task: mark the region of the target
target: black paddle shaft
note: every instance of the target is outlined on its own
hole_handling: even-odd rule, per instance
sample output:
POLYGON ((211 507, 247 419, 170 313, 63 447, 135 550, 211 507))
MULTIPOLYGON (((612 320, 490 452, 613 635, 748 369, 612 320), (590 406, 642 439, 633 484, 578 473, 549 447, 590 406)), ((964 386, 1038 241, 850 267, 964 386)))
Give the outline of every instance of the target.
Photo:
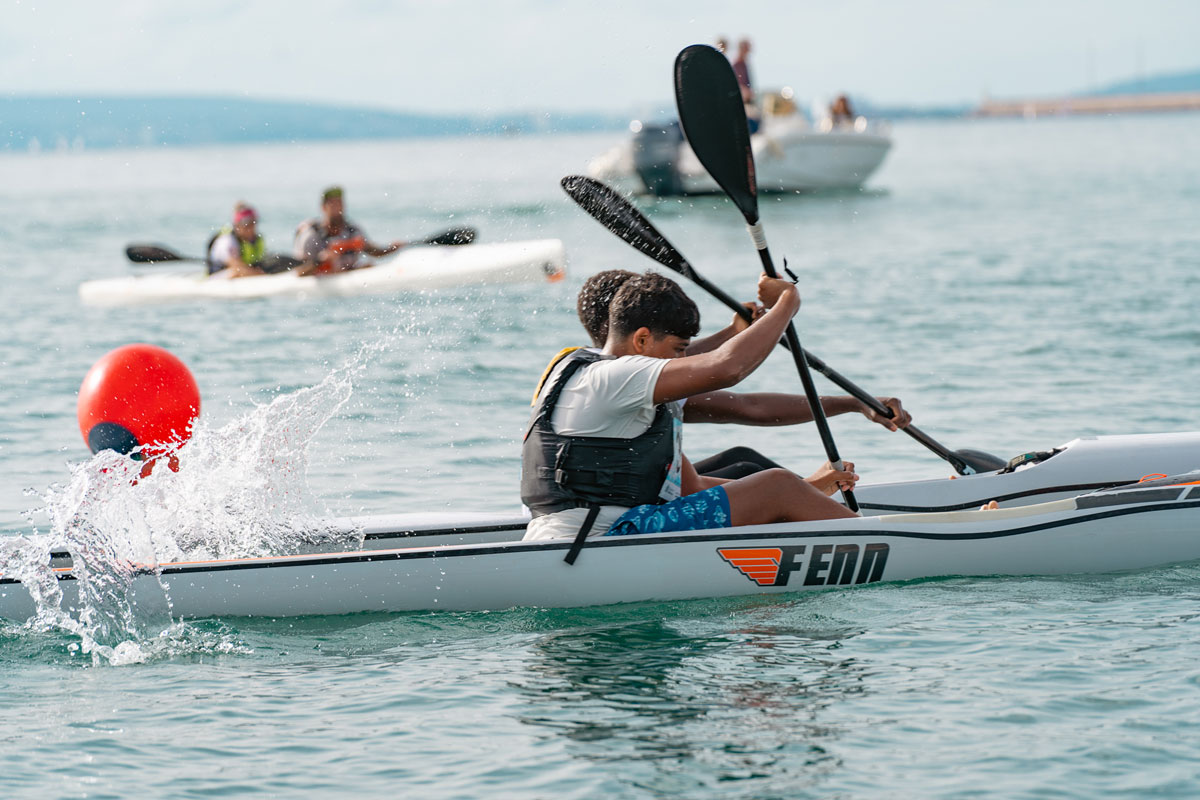
MULTIPOLYGON (((785 339, 800 377, 805 394, 809 402, 814 422, 817 428, 829 461, 834 469, 841 470, 843 466, 806 359, 806 353, 801 346, 794 324, 789 322, 785 334, 785 339)), ((757 248, 766 274, 773 279, 778 277, 764 240, 757 248)), ((860 509, 851 490, 843 490, 842 494, 849 509, 856 512, 860 509)), ((761 238, 761 227, 755 223, 751 226, 752 234, 757 232, 756 245, 761 238)))
MULTIPOLYGON (((727 58, 713 47, 694 45, 684 49, 676 59, 674 80, 677 106, 684 134, 700 162, 743 214, 767 275, 773 278, 777 276, 759 221, 754 158, 740 86, 727 58)), ((785 336, 799 375, 829 462, 836 470, 843 467, 793 323, 789 322, 785 336)), ((857 512, 858 505, 852 491, 842 490, 848 508, 857 512)))

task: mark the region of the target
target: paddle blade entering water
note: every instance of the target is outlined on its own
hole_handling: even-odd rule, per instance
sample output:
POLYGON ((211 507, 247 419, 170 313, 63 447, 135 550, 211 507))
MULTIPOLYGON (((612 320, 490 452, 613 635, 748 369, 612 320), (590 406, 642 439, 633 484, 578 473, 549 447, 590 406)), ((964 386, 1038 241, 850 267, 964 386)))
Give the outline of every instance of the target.
POLYGON ((686 137, 698 159, 721 188, 733 199, 748 222, 752 224, 758 220, 756 176, 747 119, 738 81, 728 60, 721 52, 707 45, 692 45, 680 52, 675 63, 675 93, 680 121, 686 137))

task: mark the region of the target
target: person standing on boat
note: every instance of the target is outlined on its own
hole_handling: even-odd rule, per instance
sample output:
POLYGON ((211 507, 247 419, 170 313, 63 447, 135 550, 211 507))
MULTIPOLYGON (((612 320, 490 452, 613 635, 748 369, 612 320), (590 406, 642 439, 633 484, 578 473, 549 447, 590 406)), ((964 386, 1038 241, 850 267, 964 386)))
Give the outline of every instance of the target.
POLYGON ((257 230, 257 215, 254 208, 240 201, 234 208, 232 224, 221 229, 210 242, 206 262, 210 276, 221 278, 236 278, 264 274, 260 266, 267 256, 265 240, 257 230))
MULTIPOLYGON (((684 422, 733 423, 760 426, 776 426, 800 424, 812 421, 812 410, 805 395, 774 393, 739 393, 716 391, 680 400, 684 422)), ((638 276, 629 270, 606 270, 589 277, 577 296, 577 313, 596 350, 602 349, 608 335, 610 306, 617 291, 629 280, 638 276)), ((695 462, 694 466, 701 475, 735 478, 780 465, 749 447, 737 446, 695 462)), ((897 397, 877 397, 883 406, 892 410, 893 418, 883 417, 852 396, 825 396, 820 399, 827 417, 853 412, 861 413, 869 420, 895 432, 911 423, 911 417, 897 397)), ((732 324, 716 334, 688 344, 687 355, 697 355, 715 349, 749 325, 740 315, 735 315, 732 324)), ((758 317, 763 311, 761 306, 747 304, 758 317)))
POLYGON ((793 284, 764 276, 759 281, 759 297, 768 310, 758 321, 710 352, 686 356, 687 345, 699 329, 699 310, 675 282, 650 271, 624 284, 611 302, 609 334, 601 353, 586 349, 573 350, 551 371, 533 412, 523 443, 521 497, 533 515, 525 539, 574 538, 579 542, 589 535, 620 535, 857 516, 828 496, 841 488, 852 488, 858 477, 848 461, 840 472, 827 463, 806 480, 784 469, 770 469, 736 480, 700 476, 682 452, 682 421, 676 401, 733 386, 750 375, 770 354, 801 302, 793 284))
POLYGON ((830 107, 830 117, 832 124, 836 127, 844 125, 853 125, 856 116, 851 106, 847 95, 841 93, 830 107))
POLYGON ((398 240, 386 245, 378 245, 370 241, 363 230, 346 218, 344 211, 344 190, 336 186, 325 190, 322 195, 321 205, 322 217, 303 222, 297 231, 295 245, 295 256, 304 263, 296 271, 301 274, 341 272, 372 265, 360 262, 363 255, 378 257, 389 255, 407 246, 407 242, 398 240))
POLYGON ((731 63, 741 91, 743 103, 746 109, 749 130, 751 134, 757 132, 759 125, 759 114, 756 103, 755 93, 752 87, 748 58, 752 48, 750 40, 747 38, 739 39, 737 55, 731 63))

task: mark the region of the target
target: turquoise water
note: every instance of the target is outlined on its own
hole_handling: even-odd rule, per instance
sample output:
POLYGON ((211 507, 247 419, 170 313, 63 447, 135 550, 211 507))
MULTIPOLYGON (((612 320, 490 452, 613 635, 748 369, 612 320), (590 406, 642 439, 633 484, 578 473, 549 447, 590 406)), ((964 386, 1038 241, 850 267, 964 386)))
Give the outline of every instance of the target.
MULTIPOLYGON (((1195 640, 1200 568, 1184 565, 1124 575, 1050 579, 940 580, 811 595, 581 609, 178 622, 133 616, 105 627, 0 625, 0 794, 7 797, 321 797, 355 793, 429 797, 1194 797, 1200 780, 1200 678, 1195 640)), ((97 531, 106 544, 160 534, 159 513, 182 525, 217 522, 223 552, 286 543, 290 518, 429 510, 515 510, 519 436, 531 388, 549 354, 581 339, 572 304, 581 281, 600 268, 650 265, 567 201, 556 182, 612 143, 605 137, 564 137, 0 156, 0 264, 12 297, 0 319, 0 533, 9 544, 52 531, 90 465, 75 422, 75 394, 89 365, 114 346, 144 340, 169 348, 193 369, 204 401, 196 450, 201 482, 162 491, 140 519, 129 495, 97 531), (571 259, 566 282, 318 302, 283 300, 116 309, 83 308, 75 295, 79 281, 124 273, 123 246, 153 240, 193 253, 237 198, 257 205, 268 241, 282 245, 328 182, 346 185, 348 212, 376 238, 417 237, 459 223, 478 226, 483 241, 557 236, 571 259)), ((1006 457, 1092 434, 1195 430, 1199 364, 1200 122, 1198 115, 973 123, 909 123, 895 127, 896 149, 864 193, 764 199, 761 212, 773 253, 800 274, 804 306, 796 321, 805 346, 870 391, 900 396, 924 430, 951 447, 977 447, 1006 457)), ((643 203, 647 215, 708 278, 736 295, 752 295, 758 260, 731 205, 709 198, 643 203)), ((913 442, 854 417, 831 420, 840 449, 868 482, 944 475, 950 469, 913 442)), ((745 442, 802 471, 822 460, 814 431, 698 426, 686 434, 693 457, 745 442)), ((790 361, 775 357, 746 384, 752 390, 799 391, 790 361)), ((708 331, 725 324, 727 312, 696 290, 708 331)))

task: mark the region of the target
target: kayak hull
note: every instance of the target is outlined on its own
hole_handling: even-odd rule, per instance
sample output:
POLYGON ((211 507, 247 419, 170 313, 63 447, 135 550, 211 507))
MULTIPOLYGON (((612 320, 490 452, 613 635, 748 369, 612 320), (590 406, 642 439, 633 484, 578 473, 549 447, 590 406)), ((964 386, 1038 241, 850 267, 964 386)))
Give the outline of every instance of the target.
MULTIPOLYGON (((142 611, 170 609, 175 618, 242 616, 274 617, 446 609, 464 611, 518 607, 565 607, 809 591, 947 576, 1049 575, 1120 572, 1200 559, 1200 484, 1127 489, 1005 510, 886 516, 590 540, 573 566, 562 561, 570 541, 521 542, 515 530, 506 541, 161 565, 160 571, 135 578, 131 600, 142 611)), ((0 582, 0 617, 23 619, 33 613, 32 603, 19 584, 0 582)), ((59 575, 65 607, 73 604, 73 577, 66 570, 59 575)))
MULTIPOLYGON (((881 165, 891 146, 891 139, 886 135, 839 131, 825 133, 800 130, 785 130, 775 135, 768 131, 752 138, 758 187, 760 192, 801 192, 854 189, 860 187, 881 165)), ((689 147, 683 146, 680 153, 679 170, 684 194, 717 193, 721 189, 704 168, 689 147)))
POLYGON ((368 268, 324 276, 301 276, 291 273, 230 279, 211 279, 204 275, 158 274, 131 276, 85 282, 79 286, 80 301, 94 306, 119 306, 205 300, 243 300, 274 297, 318 298, 438 289, 487 284, 514 283, 562 280, 566 266, 565 248, 559 239, 547 239, 461 246, 410 247, 368 268))
MULTIPOLYGON (((880 168, 892 145, 890 134, 880 126, 811 128, 799 117, 768 117, 759 130, 750 137, 755 163, 755 174, 758 190, 764 193, 779 192, 784 193, 858 189, 880 168)), ((673 123, 665 126, 653 125, 639 128, 634 137, 592 160, 588 166, 588 174, 593 178, 630 188, 634 185, 656 196, 688 195, 717 193, 721 191, 673 123)))
MULTIPOLYGON (((1026 459, 1018 468, 979 475, 858 487, 863 518, 590 540, 574 567, 563 563, 569 540, 522 542, 528 518, 520 514, 438 512, 347 518, 322 527, 344 533, 347 551, 159 565, 134 579, 131 599, 143 610, 159 609, 184 618, 215 616, 284 616, 382 611, 503 609, 518 606, 562 607, 810 590, 955 575, 1049 575, 1130 570, 1200 559, 1200 486, 1184 480, 1154 482, 1154 474, 1186 474, 1200 468, 1200 432, 1084 437, 1026 459), (990 498, 1001 501, 1000 511, 974 511, 990 498)), ((0 569, 0 619, 25 620, 35 612, 29 593, 0 569)), ((77 580, 66 552, 51 559, 67 609, 77 604, 77 580)))

